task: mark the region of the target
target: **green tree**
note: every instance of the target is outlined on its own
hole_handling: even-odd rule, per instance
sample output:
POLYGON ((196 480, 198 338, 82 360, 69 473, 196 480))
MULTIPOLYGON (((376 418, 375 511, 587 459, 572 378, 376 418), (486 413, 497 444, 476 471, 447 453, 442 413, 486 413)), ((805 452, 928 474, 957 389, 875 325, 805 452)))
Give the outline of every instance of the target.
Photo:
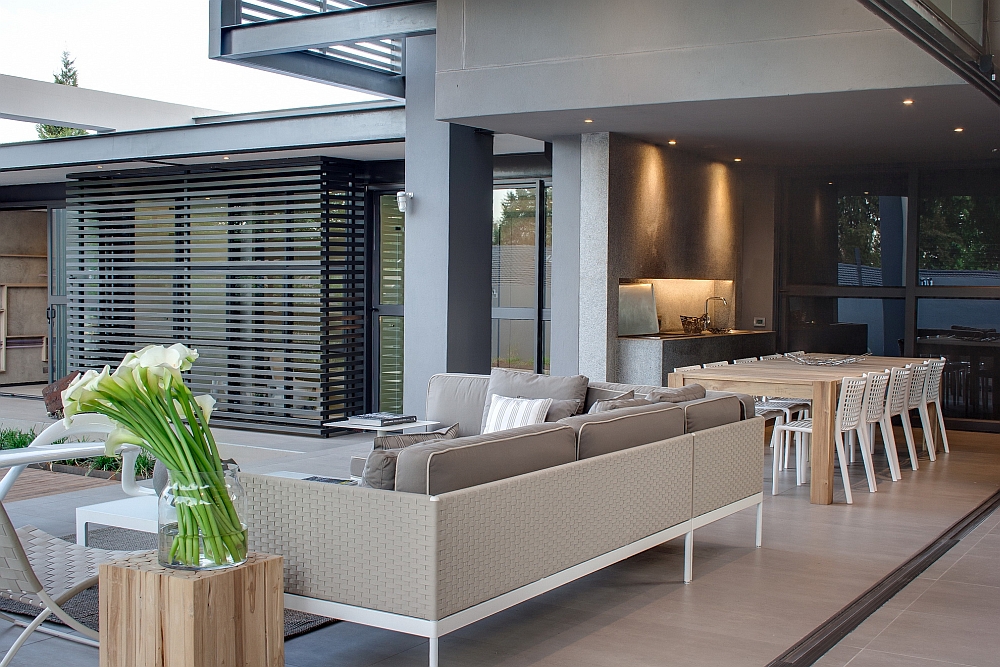
POLYGON ((878 196, 846 196, 838 199, 838 223, 839 259, 840 263, 855 264, 855 248, 860 251, 861 264, 865 266, 881 267, 881 244, 880 233, 879 200, 878 196))
POLYGON ((517 188, 507 192, 501 204, 501 214, 493 223, 493 245, 535 245, 535 190, 517 188))
POLYGON ((1000 270, 1000 196, 942 196, 922 200, 920 212, 919 266, 923 269, 968 270, 1000 270))
MULTIPOLYGON (((78 73, 68 51, 63 51, 61 62, 61 70, 54 75, 54 83, 78 87, 78 73)), ((88 135, 88 131, 82 129, 40 124, 35 127, 39 138, 46 139, 88 135)))

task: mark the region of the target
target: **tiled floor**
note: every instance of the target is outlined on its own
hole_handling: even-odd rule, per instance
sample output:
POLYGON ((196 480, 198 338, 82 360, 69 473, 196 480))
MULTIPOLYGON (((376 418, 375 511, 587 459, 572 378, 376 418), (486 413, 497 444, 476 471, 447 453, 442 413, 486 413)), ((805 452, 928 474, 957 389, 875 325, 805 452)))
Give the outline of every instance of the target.
MULTIPOLYGON (((1000 488, 1000 435, 952 434, 953 453, 932 464, 924 458, 918 472, 906 468, 901 482, 882 481, 876 494, 867 493, 861 464, 854 466, 855 506, 845 506, 840 493, 834 506, 809 505, 807 486, 795 487, 793 471, 783 472, 780 495, 765 494, 764 548, 753 549, 754 513, 750 509, 699 530, 695 540, 695 581, 688 586, 681 583, 683 552, 680 540, 663 545, 442 638, 441 666, 545 665, 549 666, 692 665, 765 665, 1000 488)), ((1000 633, 987 628, 1000 625, 997 572, 988 562, 1000 554, 999 516, 993 517, 822 659, 824 665, 939 664, 941 660, 989 666, 1000 662, 1000 633)), ((426 666, 427 642, 421 638, 340 622, 286 643, 286 663, 289 667, 426 666)), ((245 469, 264 472, 286 469, 343 476, 350 456, 370 446, 362 435, 322 442, 228 431, 220 439, 230 444, 245 469)), ((121 496, 117 486, 12 503, 7 507, 17 525, 31 521, 56 534, 73 533, 73 507, 121 496)), ((62 666, 97 665, 96 651, 54 639, 40 639, 22 649, 14 665, 36 665, 58 656, 62 666)), ((0 649, 17 634, 0 624, 0 649)))

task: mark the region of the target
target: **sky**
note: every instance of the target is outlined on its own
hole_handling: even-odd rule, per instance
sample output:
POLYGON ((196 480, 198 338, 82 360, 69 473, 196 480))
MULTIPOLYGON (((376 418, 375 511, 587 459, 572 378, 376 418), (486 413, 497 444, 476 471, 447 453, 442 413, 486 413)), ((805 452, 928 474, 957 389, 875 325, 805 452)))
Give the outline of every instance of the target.
MULTIPOLYGON (((50 82, 59 69, 62 51, 69 51, 79 72, 80 87, 230 112, 243 112, 355 102, 374 98, 357 92, 208 59, 208 0, 162 0, 156 3, 131 0, 0 0, 0 73, 50 82)), ((34 124, 0 119, 0 143, 37 139, 34 124)))

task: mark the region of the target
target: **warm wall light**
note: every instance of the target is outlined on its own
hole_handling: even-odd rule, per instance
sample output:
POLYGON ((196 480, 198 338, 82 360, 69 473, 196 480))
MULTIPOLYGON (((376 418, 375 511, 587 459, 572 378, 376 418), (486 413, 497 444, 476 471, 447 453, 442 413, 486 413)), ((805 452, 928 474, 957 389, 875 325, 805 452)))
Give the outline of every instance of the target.
POLYGON ((953 132, 960 133, 964 131, 964 128, 960 127, 956 127, 953 132))
POLYGON ((735 158, 734 157, 734 162, 741 162, 742 160, 742 158, 737 158, 739 157, 735 158))
POLYGON ((672 146, 677 144, 677 141, 673 139, 669 140, 668 139, 668 144, 672 146))
POLYGON ((592 123, 595 122, 591 119, 584 119, 584 123, 592 123))
POLYGON ((914 101, 911 99, 906 99, 901 102, 905 105, 909 106, 914 104, 914 101))

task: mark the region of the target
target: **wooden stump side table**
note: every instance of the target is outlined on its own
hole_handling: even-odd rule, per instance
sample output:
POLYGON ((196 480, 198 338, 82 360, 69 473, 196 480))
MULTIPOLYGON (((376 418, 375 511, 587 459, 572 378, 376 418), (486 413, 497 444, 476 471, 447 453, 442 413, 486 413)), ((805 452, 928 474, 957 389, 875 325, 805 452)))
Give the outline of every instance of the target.
POLYGON ((279 556, 251 553, 246 563, 231 568, 202 571, 173 570, 159 566, 155 552, 143 552, 100 566, 100 667, 284 667, 283 622, 283 559, 279 556))

